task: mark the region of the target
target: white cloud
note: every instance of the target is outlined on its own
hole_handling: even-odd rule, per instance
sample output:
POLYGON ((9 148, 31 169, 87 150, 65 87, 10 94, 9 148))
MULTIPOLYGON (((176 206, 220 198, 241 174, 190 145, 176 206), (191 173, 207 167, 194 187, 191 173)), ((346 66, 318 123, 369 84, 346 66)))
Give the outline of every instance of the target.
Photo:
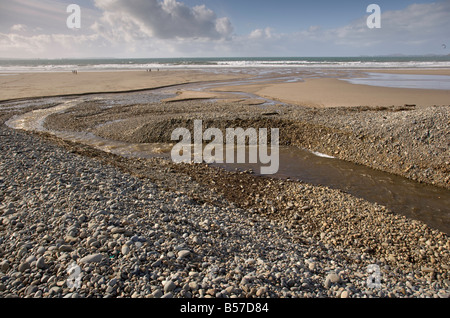
MULTIPOLYGON (((388 11, 382 12, 381 19, 381 29, 370 29, 367 25, 367 15, 360 18, 346 25, 337 28, 327 29, 317 25, 311 26, 305 30, 290 34, 271 34, 273 38, 284 39, 277 42, 289 51, 296 55, 321 55, 325 56, 336 55, 391 54, 396 53, 413 54, 440 53, 441 44, 449 40, 448 30, 450 30, 450 1, 425 4, 413 4, 402 10, 388 11)), ((259 39, 271 44, 270 38, 266 36, 263 29, 253 31, 249 36, 250 39, 259 39)))
POLYGON ((264 29, 257 29, 252 31, 249 36, 250 39, 271 39, 274 35, 274 31, 272 28, 268 27, 264 29))
POLYGON ((42 34, 29 36, 12 33, 10 34, 4 34, 0 33, 0 56, 8 56, 8 52, 14 52, 13 56, 9 55, 9 57, 23 58, 30 57, 42 57, 59 58, 62 54, 65 57, 82 57, 85 53, 92 54, 97 51, 99 39, 97 35, 82 35, 52 34, 42 34))
MULTIPOLYGON (((394 49, 408 53, 406 50, 416 50, 426 54, 427 45, 431 45, 428 50, 432 50, 432 46, 434 42, 441 43, 448 35, 448 30, 450 30, 450 1, 445 2, 424 4, 412 4, 403 10, 399 10, 382 12, 381 19, 381 29, 368 29, 366 21, 366 17, 361 18, 346 26, 328 30, 309 30, 303 34, 307 38, 325 43, 329 42, 341 46, 348 46, 353 48, 366 47, 371 47, 378 51, 394 49)), ((408 51, 412 54, 417 53, 413 51, 408 51)))
POLYGON ((146 36, 161 39, 168 39, 181 38, 188 39, 205 38, 215 40, 226 38, 230 36, 233 30, 232 25, 227 17, 217 18, 216 14, 204 5, 190 7, 181 2, 174 0, 165 0, 161 2, 157 0, 137 1, 115 0, 96 0, 95 3, 97 7, 103 10, 103 15, 99 22, 95 23, 94 30, 101 33, 111 40, 121 39, 125 38, 129 40, 134 38, 139 39, 146 36))
POLYGON ((408 54, 440 53, 442 43, 449 43, 450 18, 450 1, 422 4, 413 4, 402 10, 390 11, 382 11, 382 29, 368 29, 366 22, 367 15, 340 27, 329 29, 316 25, 294 33, 280 33, 270 27, 257 29, 247 34, 236 35, 229 17, 220 17, 205 5, 193 6, 174 0, 95 0, 96 8, 82 8, 82 29, 77 31, 69 30, 65 25, 66 18, 65 5, 58 1, 58 7, 52 7, 56 0, 18 0, 22 6, 25 16, 20 18, 10 18, 21 10, 16 2, 7 2, 5 11, 0 12, 0 57, 67 57, 100 56, 159 57, 192 56, 285 56, 307 56, 320 55, 324 56, 401 53, 408 54), (61 11, 52 21, 36 23, 31 12, 42 9, 40 17, 49 17, 61 11))
POLYGON ((22 24, 16 24, 14 25, 10 28, 11 32, 23 32, 27 30, 27 29, 26 25, 22 24))
POLYGON ((225 39, 230 39, 231 36, 234 30, 234 29, 230 21, 227 17, 223 17, 216 20, 216 29, 218 33, 222 35, 225 39))

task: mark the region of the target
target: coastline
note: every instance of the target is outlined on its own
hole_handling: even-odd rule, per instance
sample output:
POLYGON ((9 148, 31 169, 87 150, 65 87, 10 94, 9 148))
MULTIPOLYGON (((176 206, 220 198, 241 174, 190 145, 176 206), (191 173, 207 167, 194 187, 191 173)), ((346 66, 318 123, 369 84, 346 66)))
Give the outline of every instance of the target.
MULTIPOLYGON (((381 206, 359 199, 340 191, 293 181, 270 180, 242 172, 226 172, 203 165, 176 165, 167 160, 153 159, 129 159, 101 152, 90 147, 62 140, 46 134, 34 134, 14 131, 2 125, 3 147, 2 184, 8 184, 0 214, 2 234, 18 233, 2 253, 10 258, 9 264, 2 262, 2 272, 11 274, 20 272, 24 278, 20 285, 7 278, 0 292, 4 296, 25 296, 56 297, 63 296, 100 297, 104 295, 127 297, 217 297, 221 295, 239 297, 444 297, 450 296, 449 282, 450 237, 419 222, 400 216, 381 206), (89 274, 83 281, 81 290, 72 290, 64 284, 65 272, 57 269, 68 265, 74 260, 89 274), (383 272, 383 287, 374 290, 365 285, 367 265, 378 264, 383 272), (57 183, 59 191, 47 190, 35 196, 28 183, 34 179, 50 189, 57 183), (38 241, 17 257, 17 248, 30 235, 38 241), (21 173, 13 180, 7 169, 20 170, 22 165, 33 167, 31 176, 21 173), (37 277, 36 270, 56 278, 33 285, 28 283, 37 277), (20 193, 34 199, 31 213, 25 213, 26 202, 16 198, 20 193), (137 296, 133 292, 143 286, 136 271, 146 277, 149 288, 137 296), (106 284, 88 283, 93 280, 90 267, 100 273, 106 284), (54 216, 48 214, 42 200, 48 199, 58 211, 54 216), (96 254, 102 254, 102 261, 85 264, 81 260, 96 254), (32 226, 38 220, 44 223, 47 232, 36 231, 40 225, 32 226), (213 278, 211 270, 220 268, 213 278), (286 256, 279 260, 280 249, 286 256), (41 170, 34 160, 44 164, 41 170), (91 199, 92 207, 83 202, 91 199), (81 173, 75 172, 81 167, 86 167, 81 173), (107 280, 113 276, 115 284, 107 280), (166 288, 168 280, 174 284, 166 288)), ((134 125, 121 122, 95 131, 105 137, 146 142, 154 136, 145 121, 153 117, 152 107, 161 108, 168 119, 180 108, 188 112, 193 106, 198 113, 208 117, 206 109, 224 117, 232 112, 231 122, 235 122, 237 115, 248 114, 250 125, 283 124, 286 129, 283 141, 314 150, 371 165, 375 155, 381 169, 404 171, 419 159, 406 157, 399 151, 393 163, 385 159, 393 159, 391 145, 381 143, 393 136, 401 147, 416 149, 417 144, 409 143, 404 131, 416 127, 413 136, 421 137, 422 130, 430 130, 435 139, 425 138, 440 148, 439 127, 431 126, 427 120, 441 110, 445 113, 449 105, 437 107, 414 102, 415 106, 406 106, 403 98, 394 104, 382 105, 380 91, 392 91, 378 88, 370 91, 373 100, 366 94, 360 94, 375 104, 355 107, 339 107, 312 94, 309 107, 271 105, 258 110, 258 106, 228 104, 228 95, 221 103, 200 105, 200 99, 218 97, 213 94, 186 95, 191 102, 175 101, 137 106, 134 125), (262 114, 280 112, 273 120, 262 114), (414 127, 413 120, 424 125, 414 127)), ((39 84, 43 77, 29 77, 23 87, 11 86, 6 95, 23 98, 37 90, 50 95, 119 90, 126 90, 136 84, 157 87, 199 81, 242 78, 242 74, 229 77, 179 74, 175 79, 162 73, 160 80, 142 81, 147 74, 133 73, 131 81, 110 74, 110 82, 72 88, 76 75, 63 74, 56 82, 39 84), (64 91, 54 84, 63 78, 64 91)), ((96 118, 98 111, 93 103, 78 113, 54 115, 47 123, 53 127, 83 130, 121 117, 103 110, 101 119, 96 118)), ((244 86, 245 91, 276 99, 286 90, 306 83, 274 83, 267 86, 244 86)), ((425 162, 443 166, 438 183, 448 187, 448 163, 443 162, 447 148, 433 159, 419 158, 425 162)), ((41 106, 29 106, 22 109, 3 111, 0 106, 2 123, 13 115, 33 110, 41 106)), ((342 82, 344 95, 359 91, 360 87, 342 82)), ((416 166, 404 173, 419 174, 430 167, 416 166)), ((291 92, 298 103, 304 105, 305 97, 291 92)), ((160 131, 171 132, 169 124, 158 127, 160 131)), ((326 82, 335 86, 335 79, 326 82)), ((445 121, 438 121, 445 129, 445 121)), ((132 113, 134 107, 125 107, 132 113)))

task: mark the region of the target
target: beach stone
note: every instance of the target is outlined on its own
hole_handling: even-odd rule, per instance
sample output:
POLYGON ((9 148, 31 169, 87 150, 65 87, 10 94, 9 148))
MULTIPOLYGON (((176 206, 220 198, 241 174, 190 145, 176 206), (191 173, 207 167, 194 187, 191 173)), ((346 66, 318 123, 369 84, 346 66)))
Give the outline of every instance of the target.
POLYGON ((103 255, 101 254, 91 254, 89 255, 84 257, 79 260, 81 263, 85 264, 94 263, 98 263, 102 261, 103 259, 103 255))
POLYGON ((36 252, 37 255, 42 255, 44 254, 46 249, 44 248, 46 247, 40 246, 36 252))
POLYGON ((125 229, 123 228, 118 227, 114 227, 111 231, 112 234, 120 234, 125 233, 125 229))
POLYGON ((24 272, 29 269, 31 268, 30 263, 26 262, 24 262, 20 264, 18 268, 19 272, 24 272))
POLYGON ((110 280, 108 284, 109 286, 113 287, 117 284, 118 280, 117 278, 114 278, 110 280))
POLYGON ((25 246, 23 246, 19 249, 18 254, 18 256, 21 257, 25 256, 28 250, 25 246))
POLYGON ((182 250, 178 252, 178 259, 182 259, 187 257, 192 253, 188 250, 182 250))
POLYGON ((192 241, 194 244, 201 245, 203 243, 202 239, 198 236, 194 236, 192 239, 192 241))
POLYGON ((36 259, 35 255, 29 255, 31 256, 27 257, 25 261, 31 264, 31 263, 35 261, 36 259))
POLYGON ((114 286, 107 285, 109 286, 106 288, 106 293, 109 294, 113 294, 116 290, 114 286))
POLYGON ((175 283, 171 280, 167 281, 164 285, 164 292, 167 293, 173 291, 176 287, 175 283))
POLYGON ((45 259, 42 255, 36 262, 36 267, 39 269, 45 269, 47 265, 46 266, 45 259))
POLYGON ((425 266, 421 267, 421 271, 425 273, 434 273, 434 269, 429 267, 423 267, 425 266))
POLYGON ((10 267, 10 264, 8 260, 5 260, 1 262, 0 265, 0 270, 3 272, 7 272, 10 267))
POLYGON ((40 290, 36 291, 36 293, 32 296, 35 298, 42 298, 43 292, 40 290))
POLYGON ((59 247, 59 251, 62 252, 69 252, 73 251, 73 247, 70 245, 62 245, 59 247))
POLYGON ((161 211, 165 213, 171 212, 170 211, 170 209, 168 205, 164 204, 160 207, 160 209, 161 211))
POLYGON ((29 285, 25 290, 25 294, 28 295, 34 294, 34 293, 38 291, 38 287, 33 285, 29 285))
POLYGON ((130 247, 126 244, 124 245, 123 245, 121 249, 121 253, 124 255, 126 255, 130 253, 130 247))
POLYGON ((332 274, 327 275, 326 279, 325 277, 324 287, 328 289, 334 284, 339 283, 340 281, 340 276, 334 273, 330 273, 332 274))
POLYGON ((55 295, 60 293, 62 289, 61 287, 55 286, 49 289, 51 290, 49 291, 50 295, 55 295))
POLYGON ((341 293, 340 298, 345 298, 343 299, 348 298, 349 294, 348 291, 345 290, 341 293))
POLYGON ((163 292, 159 289, 157 289, 151 294, 153 297, 154 298, 161 298, 163 296, 163 292))
POLYGON ((331 283, 335 284, 340 282, 341 280, 340 276, 334 273, 329 274, 326 278, 327 279, 329 279, 331 283))
POLYGON ((151 266, 154 267, 159 267, 162 263, 161 259, 158 259, 158 260, 152 263, 151 266))
POLYGON ((259 297, 264 296, 262 295, 266 294, 267 290, 267 287, 262 287, 258 289, 256 293, 256 296, 259 297))

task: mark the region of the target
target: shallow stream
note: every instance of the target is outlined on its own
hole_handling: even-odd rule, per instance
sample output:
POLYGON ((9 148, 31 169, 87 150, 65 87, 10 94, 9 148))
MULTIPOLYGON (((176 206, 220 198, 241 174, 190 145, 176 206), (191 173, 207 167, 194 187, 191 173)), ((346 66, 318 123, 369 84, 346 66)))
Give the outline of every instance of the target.
MULTIPOLYGON (((278 178, 288 178, 305 182, 316 185, 321 185, 345 191, 363 199, 383 205, 395 212, 423 222, 450 235, 450 191, 445 189, 425 184, 421 184, 402 177, 379 171, 363 166, 344 161, 328 156, 293 147, 279 147, 279 172, 271 177, 278 178)), ((69 110, 87 99, 98 98, 93 96, 74 99, 51 98, 47 102, 61 102, 58 106, 37 110, 13 117, 6 123, 11 128, 39 132, 47 131, 63 139, 77 142, 91 146, 104 151, 128 157, 135 157, 146 158, 158 156, 170 157, 171 144, 134 144, 104 139, 89 133, 54 131, 48 131, 44 126, 45 119, 52 114, 69 110)), ((246 164, 217 164, 228 170, 245 170, 252 169, 257 174, 261 165, 245 163, 246 164)), ((147 98, 141 94, 135 97, 136 99, 147 98)), ((120 99, 116 99, 118 105, 121 105, 120 99)), ((16 107, 21 107, 19 102, 16 107)), ((47 101, 43 99, 43 104, 47 101)))

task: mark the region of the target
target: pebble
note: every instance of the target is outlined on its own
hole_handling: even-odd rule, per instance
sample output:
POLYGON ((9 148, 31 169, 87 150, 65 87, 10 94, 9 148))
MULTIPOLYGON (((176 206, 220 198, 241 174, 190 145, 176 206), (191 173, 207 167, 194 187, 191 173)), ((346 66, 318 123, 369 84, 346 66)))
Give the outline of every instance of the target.
POLYGON ((45 259, 42 255, 41 257, 37 259, 36 263, 36 267, 39 269, 45 269, 46 267, 45 259))
POLYGON ((59 251, 62 252, 71 252, 73 249, 71 245, 62 245, 59 247, 59 251))
MULTIPOLYGON (((279 202, 290 202, 288 209, 278 209, 272 217, 262 210, 241 208, 208 189, 202 190, 193 182, 179 182, 180 189, 172 190, 155 182, 133 176, 113 167, 68 151, 32 135, 8 129, 4 125, 0 130, 2 137, 0 156, 1 195, 0 216, 0 297, 78 297, 82 298, 129 297, 177 298, 182 297, 225 297, 234 298, 257 297, 337 297, 344 298, 392 296, 399 297, 444 297, 450 294, 448 265, 450 241, 447 235, 392 213, 382 207, 334 190, 310 185, 286 182, 282 185, 273 181, 265 181, 268 197, 275 185, 280 186, 279 202), (383 276, 381 287, 376 289, 367 287, 368 265, 378 264, 383 276), (81 285, 72 289, 67 286, 68 270, 72 265, 71 277, 81 285), (293 219, 295 213, 301 216, 293 219)), ((175 171, 163 172, 170 168, 160 161, 156 174, 181 178, 175 171)), ((278 199, 268 198, 274 205, 278 199)), ((258 199, 262 202, 267 199, 261 195, 258 199)), ((244 183, 240 189, 252 186, 244 183)))
POLYGON ((103 256, 104 255, 96 253, 98 254, 91 254, 84 257, 79 260, 80 262, 84 264, 97 263, 101 262, 103 260, 103 256))
POLYGON ((328 281, 329 279, 332 284, 334 284, 339 283, 341 280, 340 276, 334 273, 329 274, 326 278, 328 281))
POLYGON ((164 285, 164 291, 165 293, 173 291, 176 287, 175 283, 174 282, 170 280, 171 281, 167 281, 164 285))
POLYGON ((125 244, 125 245, 122 246, 121 251, 121 252, 124 256, 129 254, 130 252, 130 248, 129 246, 125 244))
POLYGON ((6 273, 10 267, 10 264, 8 260, 3 260, 0 264, 0 270, 4 273, 6 273))
POLYGON ((188 250, 181 250, 183 251, 179 251, 178 254, 178 259, 182 259, 187 257, 192 253, 188 250))
POLYGON ((156 289, 152 294, 153 298, 161 298, 163 295, 162 291, 160 289, 156 289))
POLYGON ((30 263, 26 262, 22 263, 21 263, 18 268, 19 272, 25 272, 27 270, 31 269, 30 263))

